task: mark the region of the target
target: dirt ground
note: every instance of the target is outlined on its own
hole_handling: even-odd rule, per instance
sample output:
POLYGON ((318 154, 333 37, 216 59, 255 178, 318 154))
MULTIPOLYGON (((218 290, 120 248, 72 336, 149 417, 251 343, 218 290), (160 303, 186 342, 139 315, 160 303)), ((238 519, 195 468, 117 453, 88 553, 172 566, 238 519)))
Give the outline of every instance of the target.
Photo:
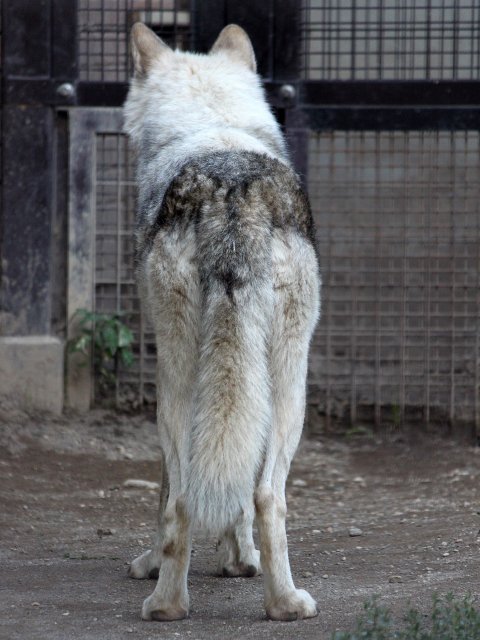
POLYGON ((154 421, 148 418, 96 411, 84 416, 69 415, 59 418, 29 415, 4 404, 0 406, 0 524, 2 573, 0 583, 0 638, 10 640, 139 639, 194 639, 329 638, 335 629, 351 629, 365 599, 375 593, 400 616, 410 603, 427 611, 433 592, 479 595, 480 449, 438 438, 400 434, 372 438, 303 440, 289 478, 289 538, 292 569, 297 586, 308 589, 318 601, 320 614, 313 620, 284 623, 267 621, 262 605, 262 578, 217 578, 213 539, 195 539, 189 580, 191 612, 188 620, 170 623, 145 622, 140 619, 141 602, 153 590, 154 582, 130 580, 126 574, 128 562, 148 546, 155 519, 157 491, 123 486, 129 478, 157 481, 157 447, 154 421), (360 529, 361 535, 350 536, 352 526, 360 529))

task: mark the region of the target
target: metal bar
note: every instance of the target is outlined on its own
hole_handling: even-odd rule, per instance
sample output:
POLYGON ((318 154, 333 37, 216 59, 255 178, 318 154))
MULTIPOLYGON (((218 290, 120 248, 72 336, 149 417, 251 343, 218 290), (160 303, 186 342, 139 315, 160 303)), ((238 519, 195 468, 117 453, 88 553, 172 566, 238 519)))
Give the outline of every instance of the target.
POLYGON ((326 130, 355 130, 359 131, 372 130, 390 130, 394 131, 423 130, 475 130, 480 128, 480 108, 468 107, 413 108, 375 107, 305 107, 303 110, 309 127, 317 131, 326 130))
MULTIPOLYGON (((102 106, 115 107, 122 106, 128 92, 129 82, 102 82, 78 81, 76 88, 76 93, 75 104, 79 106, 102 106)), ((264 87, 268 101, 273 107, 284 108, 293 106, 294 102, 290 99, 283 96, 280 90, 283 82, 264 82, 264 87)), ((54 97, 53 92, 49 93, 45 89, 45 100, 55 100, 55 104, 60 103, 62 99, 54 97)), ((33 90, 30 94, 25 89, 27 99, 31 95, 35 95, 33 90)))
POLYGON ((379 105, 394 107, 408 106, 412 107, 423 106, 431 107, 452 106, 480 106, 480 81, 471 80, 320 80, 318 81, 305 81, 300 86, 300 100, 303 105, 314 105, 318 106, 329 105, 341 106, 352 105, 360 106, 379 105))
MULTIPOLYGON (((451 203, 450 212, 450 222, 451 228, 449 242, 451 281, 450 297, 451 311, 450 323, 451 337, 450 372, 450 387, 449 410, 450 429, 453 429, 455 422, 455 369, 456 365, 455 358, 456 332, 455 322, 456 290, 456 281, 453 269, 455 262, 455 224, 454 219, 457 209, 457 195, 456 190, 452 190, 450 198, 451 203)), ((451 166, 454 167, 457 154, 457 139, 453 132, 450 135, 450 157, 451 166)))
POLYGON ((268 77, 278 82, 288 82, 297 81, 299 76, 302 39, 302 3, 297 0, 275 0, 272 18, 273 44, 271 59, 272 74, 268 77))
MULTIPOLYGON (((381 396, 381 383, 380 378, 382 374, 381 367, 381 357, 382 331, 380 313, 380 298, 381 290, 379 268, 375 270, 374 282, 375 298, 374 304, 375 334, 375 376, 374 409, 374 424, 377 429, 380 428, 382 403, 381 396)), ((376 212, 375 220, 376 224, 374 239, 374 252, 375 262, 378 266, 380 256, 381 230, 380 223, 378 219, 378 212, 376 212)), ((377 187, 379 180, 380 165, 379 138, 377 134, 374 139, 375 151, 374 176, 374 182, 377 187)))
MULTIPOLYGON (((351 262, 352 270, 352 277, 350 281, 351 299, 352 306, 351 313, 352 323, 350 337, 350 384, 351 388, 350 393, 350 420, 352 425, 355 425, 357 420, 357 396, 356 373, 356 358, 357 336, 358 314, 357 305, 358 297, 357 292, 354 286, 354 270, 357 263, 357 251, 356 234, 357 226, 352 223, 352 258, 351 262)), ((357 150, 357 139, 349 136, 347 131, 346 138, 346 155, 356 157, 357 150)))
MULTIPOLYGON (((122 280, 121 276, 122 262, 122 245, 121 224, 121 214, 122 210, 121 201, 121 183, 119 179, 116 186, 116 263, 115 267, 116 273, 116 312, 119 313, 122 311, 121 304, 121 290, 122 280)), ((119 368, 120 364, 117 356, 116 364, 115 387, 115 397, 117 406, 119 405, 120 395, 120 383, 119 368)), ((116 135, 116 166, 117 176, 121 179, 120 135, 116 135)))
POLYGON ((60 81, 66 81, 73 82, 77 79, 78 69, 77 59, 78 55, 78 39, 76 36, 77 32, 78 0, 51 0, 52 4, 52 56, 51 73, 53 77, 60 81))
POLYGON ((75 101, 74 96, 65 96, 61 95, 56 91, 61 82, 60 80, 51 78, 20 78, 11 76, 5 79, 4 104, 40 106, 53 106, 72 105, 75 101))

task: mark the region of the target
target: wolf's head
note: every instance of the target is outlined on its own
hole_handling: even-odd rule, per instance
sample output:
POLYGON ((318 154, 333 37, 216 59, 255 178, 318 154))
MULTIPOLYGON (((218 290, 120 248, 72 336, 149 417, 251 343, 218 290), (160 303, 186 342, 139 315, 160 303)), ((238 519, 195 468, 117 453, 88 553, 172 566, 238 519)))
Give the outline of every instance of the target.
POLYGON ((169 149, 171 153, 184 155, 188 147, 193 155, 209 150, 234 148, 260 151, 286 161, 285 145, 278 126, 266 102, 260 80, 256 73, 256 62, 252 45, 245 31, 235 24, 224 28, 208 54, 199 54, 173 51, 145 25, 138 23, 133 26, 131 34, 131 47, 134 64, 134 74, 125 106, 125 129, 138 152, 144 158, 169 149))

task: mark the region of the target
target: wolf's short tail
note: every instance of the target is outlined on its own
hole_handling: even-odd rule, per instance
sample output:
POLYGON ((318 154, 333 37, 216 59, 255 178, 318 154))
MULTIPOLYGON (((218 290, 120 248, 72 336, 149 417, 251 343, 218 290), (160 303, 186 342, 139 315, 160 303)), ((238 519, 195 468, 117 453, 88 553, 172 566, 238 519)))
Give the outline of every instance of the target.
POLYGON ((271 422, 271 397, 267 353, 273 303, 268 251, 270 244, 269 238, 257 237, 250 243, 246 237, 239 238, 236 252, 225 255, 211 255, 220 244, 210 237, 210 245, 203 248, 204 265, 203 292, 202 319, 196 400, 191 443, 190 471, 187 498, 190 513, 196 523, 208 531, 218 532, 233 524, 246 506, 252 501, 255 481, 271 422))

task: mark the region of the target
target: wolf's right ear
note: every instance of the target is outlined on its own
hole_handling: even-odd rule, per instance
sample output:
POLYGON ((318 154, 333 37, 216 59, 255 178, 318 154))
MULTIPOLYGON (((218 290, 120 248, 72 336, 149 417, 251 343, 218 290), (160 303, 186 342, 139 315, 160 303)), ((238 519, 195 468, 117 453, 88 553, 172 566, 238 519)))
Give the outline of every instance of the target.
POLYGON ((211 48, 210 53, 215 53, 220 51, 224 52, 238 62, 245 65, 256 73, 256 61, 254 51, 249 37, 245 31, 240 27, 234 24, 230 24, 222 29, 217 39, 211 48))
POLYGON ((132 55, 134 63, 135 73, 141 75, 145 75, 149 70, 153 61, 163 55, 172 53, 171 48, 149 28, 141 22, 137 22, 132 26, 130 40, 132 55))

